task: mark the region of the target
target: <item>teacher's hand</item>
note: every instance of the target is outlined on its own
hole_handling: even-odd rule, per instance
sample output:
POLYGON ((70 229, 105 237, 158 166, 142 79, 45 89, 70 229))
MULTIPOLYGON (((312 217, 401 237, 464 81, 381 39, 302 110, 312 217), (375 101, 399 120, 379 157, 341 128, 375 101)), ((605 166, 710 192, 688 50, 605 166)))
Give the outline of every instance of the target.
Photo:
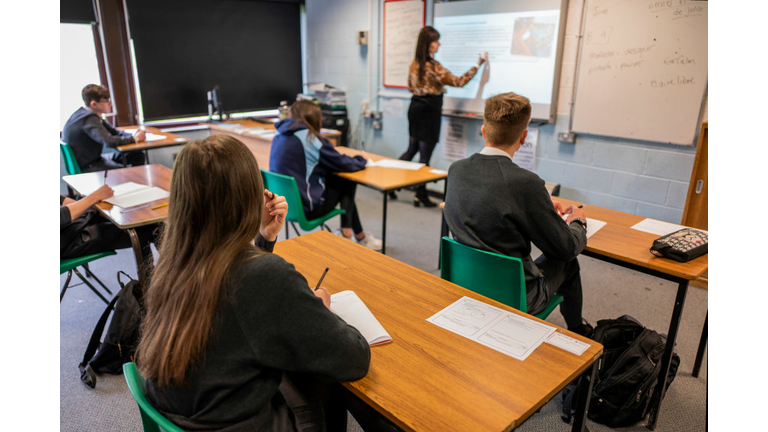
POLYGON ((264 194, 265 201, 261 224, 260 233, 263 238, 268 241, 275 241, 280 231, 285 223, 285 218, 287 214, 288 206, 286 199, 265 189, 264 194))
POLYGON ((485 52, 481 54, 478 60, 478 66, 481 65, 487 61, 488 61, 488 54, 489 53, 485 52))

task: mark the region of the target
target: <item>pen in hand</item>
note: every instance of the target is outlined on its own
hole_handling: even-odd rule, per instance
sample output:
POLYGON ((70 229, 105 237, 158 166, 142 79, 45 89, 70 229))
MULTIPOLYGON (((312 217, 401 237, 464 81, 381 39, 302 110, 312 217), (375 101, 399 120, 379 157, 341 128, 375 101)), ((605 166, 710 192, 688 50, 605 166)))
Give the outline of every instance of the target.
POLYGON ((327 273, 329 269, 327 266, 326 268, 313 291, 317 291, 317 289, 319 289, 323 280, 327 273))

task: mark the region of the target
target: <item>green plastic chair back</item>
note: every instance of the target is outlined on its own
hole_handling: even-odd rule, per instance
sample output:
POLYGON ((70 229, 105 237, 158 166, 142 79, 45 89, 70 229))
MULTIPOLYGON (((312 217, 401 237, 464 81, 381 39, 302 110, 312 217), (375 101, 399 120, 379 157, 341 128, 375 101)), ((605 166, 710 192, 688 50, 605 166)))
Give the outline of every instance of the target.
POLYGON ((286 219, 289 222, 297 222, 303 231, 310 231, 323 224, 331 218, 344 213, 343 209, 333 209, 328 213, 316 219, 307 219, 303 209, 303 205, 296 181, 293 177, 272 172, 261 169, 261 172, 265 188, 272 192, 285 197, 288 204, 288 213, 286 219))
POLYGON ((185 432, 162 415, 150 404, 146 398, 145 393, 146 389, 145 380, 141 375, 133 362, 123 363, 123 370, 128 387, 139 407, 141 415, 143 427, 145 432, 159 432, 163 431, 176 432, 185 432))
POLYGON ((64 162, 67 173, 71 175, 80 174, 81 170, 71 147, 68 143, 60 142, 60 147, 64 162))
MULTIPOLYGON (((527 313, 527 303, 523 265, 521 259, 481 250, 461 244, 454 240, 447 237, 441 237, 441 277, 446 280, 521 311, 527 313)), ((544 320, 562 300, 562 296, 555 295, 544 311, 534 316, 544 320)))
POLYGON ((64 273, 75 268, 96 260, 107 256, 116 255, 116 251, 108 251, 70 259, 60 259, 60 274, 64 273))

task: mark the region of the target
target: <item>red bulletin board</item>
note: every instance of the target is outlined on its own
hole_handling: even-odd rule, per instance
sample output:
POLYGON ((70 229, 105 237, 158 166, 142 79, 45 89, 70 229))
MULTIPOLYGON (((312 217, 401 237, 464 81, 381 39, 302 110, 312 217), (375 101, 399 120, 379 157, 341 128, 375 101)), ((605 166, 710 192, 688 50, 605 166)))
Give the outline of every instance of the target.
POLYGON ((383 86, 394 88, 407 88, 408 69, 415 56, 415 49, 419 31, 425 26, 426 10, 426 0, 385 0, 383 7, 383 58, 382 62, 383 86))

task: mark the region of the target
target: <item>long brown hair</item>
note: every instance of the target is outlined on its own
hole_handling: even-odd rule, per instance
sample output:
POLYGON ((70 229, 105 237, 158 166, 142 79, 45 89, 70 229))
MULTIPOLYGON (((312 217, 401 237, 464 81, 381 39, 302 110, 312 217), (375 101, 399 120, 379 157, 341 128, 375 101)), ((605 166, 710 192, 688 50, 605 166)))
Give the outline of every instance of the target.
POLYGON ((419 83, 423 82, 426 64, 429 61, 433 61, 429 51, 429 48, 432 42, 439 40, 440 34, 437 30, 430 26, 426 26, 421 29, 419 33, 416 47, 415 58, 419 65, 419 70, 418 79, 419 83))
POLYGON ((299 121, 305 124, 309 131, 308 136, 310 140, 319 135, 320 133, 322 122, 322 115, 320 107, 311 101, 305 100, 298 100, 290 106, 289 117, 299 121))
POLYGON ((136 355, 137 362, 143 375, 161 385, 181 385, 189 368, 204 352, 221 292, 237 256, 245 250, 251 250, 250 258, 260 253, 251 243, 258 234, 264 205, 262 179, 254 156, 242 142, 227 135, 213 135, 205 139, 189 142, 177 155, 172 176, 168 216, 159 249, 159 259, 145 295, 146 314, 136 355))

